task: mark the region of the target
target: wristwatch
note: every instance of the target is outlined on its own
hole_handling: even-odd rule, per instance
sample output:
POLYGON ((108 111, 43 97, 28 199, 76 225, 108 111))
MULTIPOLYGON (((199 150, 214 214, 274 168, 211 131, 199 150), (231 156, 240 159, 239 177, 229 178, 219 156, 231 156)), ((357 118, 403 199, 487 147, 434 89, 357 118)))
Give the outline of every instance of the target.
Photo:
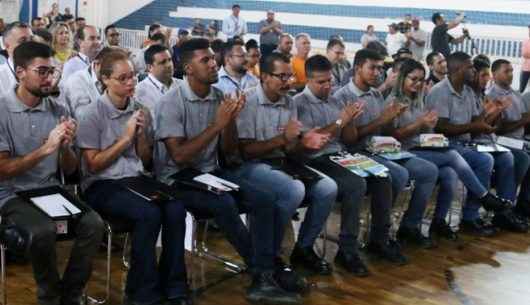
POLYGON ((335 123, 340 130, 342 127, 343 120, 341 119, 337 119, 335 122, 335 123))

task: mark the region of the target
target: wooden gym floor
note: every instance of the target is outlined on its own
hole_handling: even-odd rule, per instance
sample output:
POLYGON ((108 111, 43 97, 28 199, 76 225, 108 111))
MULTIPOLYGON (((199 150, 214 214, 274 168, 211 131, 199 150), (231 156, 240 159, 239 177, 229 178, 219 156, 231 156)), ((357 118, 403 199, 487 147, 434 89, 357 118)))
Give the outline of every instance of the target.
MULTIPOLYGON (((442 241, 435 250, 406 249, 405 253, 409 256, 411 263, 405 266, 397 267, 384 262, 367 259, 372 275, 366 278, 357 278, 340 269, 336 269, 331 277, 315 276, 308 278, 312 288, 310 293, 304 298, 304 305, 410 305, 414 304, 437 305, 492 305, 496 304, 511 305, 530 304, 530 234, 501 233, 494 238, 477 238, 461 234, 457 242, 442 241)), ((227 271, 218 263, 197 258, 194 265, 196 285, 203 287, 195 298, 195 305, 241 305, 248 304, 244 297, 245 288, 249 283, 249 277, 245 274, 236 275, 227 271)), ((36 305, 35 295, 36 291, 30 265, 10 264, 7 269, 8 305, 36 305)), ((126 274, 121 263, 121 252, 117 251, 113 254, 112 265, 112 285, 110 304, 115 305, 121 304, 123 286, 126 274)), ((89 288, 89 295, 100 296, 104 295, 105 273, 105 252, 101 251, 97 258, 89 288)), ((211 251, 235 258, 235 253, 219 234, 214 232, 210 234, 208 244, 211 251)), ((64 265, 71 245, 68 241, 59 243, 59 259, 64 265)), ((336 243, 328 242, 327 258, 332 261, 337 249, 336 243)), ((337 233, 338 216, 333 213, 329 227, 332 235, 337 233)), ((293 242, 292 230, 284 244, 286 256, 290 252, 293 242)))

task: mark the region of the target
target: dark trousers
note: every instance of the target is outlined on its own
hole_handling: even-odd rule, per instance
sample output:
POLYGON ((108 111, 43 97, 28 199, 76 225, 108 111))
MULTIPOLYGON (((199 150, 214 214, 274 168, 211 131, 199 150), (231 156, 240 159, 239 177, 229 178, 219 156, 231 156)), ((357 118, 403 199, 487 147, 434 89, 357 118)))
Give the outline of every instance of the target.
POLYGON ((185 215, 184 205, 178 200, 173 200, 159 204, 155 204, 145 200, 124 188, 116 182, 111 180, 102 180, 94 183, 86 190, 85 195, 89 204, 104 217, 124 219, 134 224, 131 241, 131 266, 128 273, 125 291, 130 300, 142 304, 151 304, 165 297, 170 298, 185 296, 187 292, 186 270, 184 259, 185 215), (162 229, 162 252, 157 269, 156 243, 161 227, 162 229))
POLYGON ((371 194, 372 198, 371 207, 372 221, 370 239, 371 242, 384 244, 388 241, 388 234, 390 226, 390 216, 392 205, 392 187, 390 178, 382 178, 370 177, 366 179, 359 176, 346 169, 330 160, 328 156, 322 156, 310 161, 308 165, 320 171, 334 180, 338 186, 338 198, 341 198, 342 205, 341 210, 341 226, 339 238, 339 246, 344 251, 357 251, 357 243, 360 221, 359 217, 361 204, 367 191, 371 194))
POLYGON ((277 45, 267 44, 261 44, 260 47, 261 57, 264 58, 273 52, 277 47, 277 45))
POLYGON ((520 85, 519 89, 520 93, 523 93, 525 90, 528 82, 530 78, 530 71, 521 71, 520 80, 520 85))
POLYGON ((10 199, 2 208, 1 212, 4 223, 12 223, 25 229, 32 235, 32 241, 30 245, 30 258, 37 287, 37 295, 39 304, 46 305, 73 304, 79 300, 90 277, 92 269, 92 261, 102 239, 103 231, 103 223, 98 214, 91 210, 83 214, 81 218, 70 224, 74 227, 67 230, 72 231, 76 237, 67 266, 61 279, 57 268, 56 241, 56 226, 54 221, 29 203, 19 198, 10 199))

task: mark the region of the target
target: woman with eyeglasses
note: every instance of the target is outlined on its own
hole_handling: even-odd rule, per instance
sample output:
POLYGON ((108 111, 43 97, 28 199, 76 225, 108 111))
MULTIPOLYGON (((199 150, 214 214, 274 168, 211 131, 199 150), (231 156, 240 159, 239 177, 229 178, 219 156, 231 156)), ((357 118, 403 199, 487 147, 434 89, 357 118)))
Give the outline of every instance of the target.
POLYGON ((128 274, 125 292, 126 304, 161 304, 167 300, 172 304, 188 304, 184 254, 185 212, 181 201, 173 199, 174 194, 163 185, 144 175, 145 169, 150 167, 152 159, 153 134, 152 121, 148 110, 133 99, 137 78, 127 54, 121 50, 114 50, 101 60, 100 74, 106 90, 96 103, 91 103, 81 114, 78 138, 78 145, 81 150, 83 170, 82 186, 88 204, 105 218, 124 220, 133 224, 132 236, 131 267, 128 274), (161 226, 163 248, 160 261, 157 265, 156 244, 161 226))
POLYGON ((73 48, 73 43, 72 34, 67 24, 63 22, 58 22, 53 25, 51 31, 53 39, 52 40, 52 48, 55 52, 54 58, 60 65, 64 64, 67 60, 76 55, 76 53, 73 48))
MULTIPOLYGON (((392 135, 401 142, 402 148, 408 150, 417 156, 438 165, 439 171, 439 190, 435 212, 430 229, 430 233, 449 240, 456 240, 457 236, 445 220, 455 193, 458 179, 460 179, 471 194, 479 198, 489 195, 488 191, 481 183, 469 165, 458 152, 450 148, 432 149, 420 149, 420 134, 425 133, 432 133, 439 117, 437 113, 426 108, 424 103, 425 67, 419 62, 412 59, 407 59, 403 63, 399 72, 396 84, 386 102, 393 101, 407 105, 406 110, 394 120, 392 135)), ((419 228, 423 215, 417 215, 419 228)))

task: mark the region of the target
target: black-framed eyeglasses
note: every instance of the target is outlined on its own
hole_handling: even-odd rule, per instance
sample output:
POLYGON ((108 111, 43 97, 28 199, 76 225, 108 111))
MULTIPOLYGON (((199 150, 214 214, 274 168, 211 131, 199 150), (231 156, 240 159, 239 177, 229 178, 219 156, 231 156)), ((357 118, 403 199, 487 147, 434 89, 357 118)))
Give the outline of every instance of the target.
POLYGON ((292 79, 293 79, 294 75, 293 74, 283 73, 278 74, 274 73, 270 73, 270 75, 279 79, 282 81, 286 82, 292 79))
POLYGON ((31 69, 31 70, 37 73, 39 77, 44 78, 48 78, 46 77, 52 76, 55 78, 56 78, 60 77, 61 73, 61 71, 60 70, 55 68, 56 67, 47 67, 41 66, 31 69))
POLYGON ((125 74, 121 75, 118 77, 110 77, 110 78, 115 80, 119 82, 119 83, 123 85, 127 84, 129 80, 134 80, 132 81, 137 82, 137 75, 133 73, 129 74, 125 74))

